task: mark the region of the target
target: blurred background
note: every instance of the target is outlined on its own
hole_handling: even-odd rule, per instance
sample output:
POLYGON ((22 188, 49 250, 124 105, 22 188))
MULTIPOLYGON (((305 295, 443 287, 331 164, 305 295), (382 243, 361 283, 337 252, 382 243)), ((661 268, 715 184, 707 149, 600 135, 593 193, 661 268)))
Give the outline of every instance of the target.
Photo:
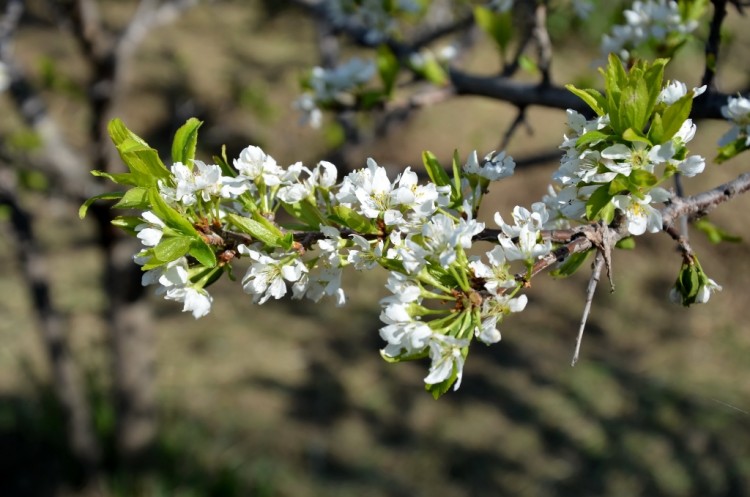
MULTIPOLYGON (((0 28, 0 52, 13 82, 0 97, 0 465, 0 496, 413 496, 750 495, 750 328, 747 321, 748 242, 711 244, 697 231, 692 242, 707 273, 725 288, 706 305, 683 309, 666 300, 681 263, 672 241, 662 234, 641 237, 635 251, 617 251, 614 260, 614 294, 602 283, 594 302, 578 366, 569 367, 589 275, 586 269, 568 280, 534 279, 526 312, 505 321, 499 345, 472 347, 461 388, 436 401, 423 390, 424 363, 390 365, 380 359, 378 301, 384 294, 385 273, 346 275, 347 307, 285 300, 254 306, 236 282, 222 281, 213 287, 214 311, 200 321, 139 288, 138 270, 129 258, 138 247, 110 230, 106 201, 81 222, 77 215, 81 200, 105 187, 87 176, 90 169, 117 169, 103 125, 115 116, 168 157, 173 132, 191 115, 202 120, 198 157, 207 161, 225 145, 230 159, 248 144, 259 145, 282 165, 328 159, 347 170, 362 167, 369 156, 395 173, 407 166, 420 168, 422 150, 431 150, 446 162, 456 147, 464 158, 473 148, 483 154, 497 148, 517 113, 511 105, 482 98, 459 97, 390 119, 380 114, 327 117, 321 131, 301 126, 292 105, 305 72, 321 62, 321 26, 298 2, 248 0, 200 2, 5 0, 0 28)), ((498 183, 483 207, 486 220, 541 198, 558 163, 554 158, 565 127, 565 112, 533 107, 506 150, 520 163, 515 176, 498 183)), ((600 86, 591 62, 606 22, 577 23, 566 15, 549 18, 555 51, 553 81, 600 86)), ((748 88, 750 38, 744 17, 730 16, 716 85, 727 94, 748 88)), ((747 197, 718 208, 710 219, 728 232, 747 237, 747 197)), ((746 171, 744 155, 687 183, 688 193, 708 189, 746 171)), ((670 74, 694 86, 703 72, 701 45, 685 47, 670 74)), ((479 37, 462 65, 475 73, 491 74, 499 68, 493 48, 479 37)), ((701 121, 694 151, 710 158, 727 123, 701 121)), ((360 53, 342 45, 344 54, 360 53)))

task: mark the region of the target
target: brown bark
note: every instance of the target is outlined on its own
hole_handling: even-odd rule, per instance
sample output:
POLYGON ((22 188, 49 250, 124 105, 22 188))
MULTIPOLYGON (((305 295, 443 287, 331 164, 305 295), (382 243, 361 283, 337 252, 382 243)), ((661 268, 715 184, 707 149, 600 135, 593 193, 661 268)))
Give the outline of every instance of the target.
MULTIPOLYGON (((15 194, 14 188, 8 188, 8 179, 4 177, 0 189, 0 203, 10 207, 18 260, 29 290, 31 302, 34 309, 43 347, 49 362, 54 391, 66 418, 67 436, 73 454, 81 464, 89 477, 94 475, 98 469, 101 457, 101 451, 93 429, 90 408, 83 383, 69 346, 67 325, 52 301, 48 279, 49 270, 43 253, 38 245, 34 235, 31 216, 21 207, 15 194)), ((13 175, 12 171, 6 170, 4 176, 13 175)))

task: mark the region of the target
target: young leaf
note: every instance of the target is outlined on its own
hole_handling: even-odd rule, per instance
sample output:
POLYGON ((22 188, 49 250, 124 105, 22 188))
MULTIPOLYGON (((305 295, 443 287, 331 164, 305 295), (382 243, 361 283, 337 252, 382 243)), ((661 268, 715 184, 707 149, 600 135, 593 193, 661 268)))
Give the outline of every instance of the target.
POLYGON ((95 201, 100 200, 110 200, 123 198, 124 192, 107 192, 95 196, 88 199, 83 203, 79 209, 79 218, 82 219, 84 218, 89 208, 95 201))
POLYGON ((152 210, 165 224, 178 232, 191 237, 198 236, 196 231, 192 224, 179 213, 167 204, 161 196, 156 188, 150 188, 148 191, 148 201, 152 210))
POLYGON ((513 33, 513 29, 512 12, 497 12, 485 7, 476 7, 474 10, 474 17, 477 25, 491 37, 498 46, 504 55, 513 33))
POLYGON ((169 262, 178 259, 187 253, 191 246, 192 240, 190 237, 184 236, 175 236, 171 237, 164 237, 159 244, 154 247, 154 256, 159 260, 163 262, 169 262))
POLYGON ((195 154, 198 134, 198 130, 203 123, 195 118, 189 118, 186 123, 177 130, 174 137, 172 147, 172 160, 174 164, 178 162, 191 167, 195 154))
POLYGON ((386 44, 383 44, 378 47, 377 52, 376 61, 380 76, 383 82, 384 92, 387 95, 391 95, 394 87, 400 67, 398 60, 391 50, 386 44))
POLYGON ((212 268, 216 266, 217 262, 216 256, 214 250, 200 236, 193 239, 190 245, 189 254, 193 257, 202 265, 209 268, 212 268))
MULTIPOLYGON (((669 59, 660 58, 655 60, 650 66, 646 68, 642 75, 641 79, 647 91, 647 97, 644 99, 646 120, 652 114, 662 87, 664 69, 669 59)), ((644 129, 641 126, 639 130, 644 129)))
POLYGON ((677 133, 684 122, 689 116, 692 106, 693 97, 691 91, 664 110, 662 117, 663 127, 663 135, 662 140, 665 141, 670 139, 677 133))
POLYGON ((426 80, 437 86, 443 86, 449 81, 449 77, 446 71, 435 58, 425 58, 424 64, 419 71, 426 80))
POLYGON ((716 244, 720 243, 723 241, 735 243, 743 241, 741 237, 732 234, 717 226, 704 218, 694 222, 694 226, 705 234, 711 243, 716 244))
POLYGON ((262 242, 269 247, 277 247, 280 243, 281 233, 278 228, 274 231, 269 229, 263 224, 253 219, 229 213, 226 217, 230 223, 245 233, 249 234, 254 238, 262 242))
POLYGON ((638 169, 631 172, 629 179, 631 184, 639 188, 650 188, 658 183, 658 178, 654 174, 642 169, 638 169))
POLYGON ((148 189, 140 187, 136 187, 127 191, 119 201, 112 207, 114 208, 129 209, 127 208, 140 209, 147 209, 149 205, 148 198, 148 189))
POLYGON ((327 224, 325 219, 318 208, 306 199, 293 204, 281 203, 283 209, 297 220, 302 221, 302 226, 315 230, 317 230, 320 224, 327 224))
POLYGON ((220 166, 223 175, 233 178, 237 176, 237 171, 233 168, 229 166, 226 154, 226 145, 222 145, 221 154, 220 156, 213 155, 213 159, 214 163, 220 166))
POLYGON ((588 145, 594 145, 611 137, 611 135, 597 130, 593 130, 583 134, 577 139, 576 144, 576 148, 580 149, 588 145))
POLYGON ((119 216, 114 219, 111 222, 112 225, 122 229, 132 235, 135 235, 135 229, 138 225, 143 224, 143 220, 135 216, 119 216))
POLYGON ((619 174, 609 183, 608 194, 612 197, 619 194, 630 191, 631 184, 628 178, 622 175, 623 174, 619 174))
POLYGON ((577 89, 573 84, 568 84, 564 87, 580 98, 599 116, 606 114, 607 103, 603 95, 598 91, 594 89, 577 89))
POLYGON ((739 138, 719 148, 719 152, 714 160, 720 164, 734 157, 740 153, 748 149, 747 141, 745 137, 741 136, 739 138))
POLYGON ((378 234, 379 230, 373 221, 358 213, 352 209, 343 205, 338 205, 333 208, 333 216, 330 216, 331 220, 348 228, 360 234, 378 234))
POLYGON ((423 151, 422 156, 423 163, 428 175, 432 181, 434 183, 438 186, 442 186, 450 184, 450 179, 447 173, 439 163, 435 155, 428 151, 423 151))
POLYGON ((455 148, 452 160, 452 165, 453 181, 451 198, 453 205, 460 205, 463 201, 463 197, 461 187, 461 166, 457 148, 456 150, 455 148))
POLYGON ((131 173, 118 173, 112 174, 105 172, 96 170, 92 170, 91 174, 96 177, 104 177, 117 184, 136 186, 137 182, 131 173))
POLYGON ((591 221, 595 221, 602 218, 601 211, 607 207, 607 205, 612 205, 610 202, 613 196, 609 192, 609 185, 606 184, 596 189, 586 203, 585 209, 586 213, 586 218, 591 221))
POLYGON ((615 245, 615 247, 620 249, 627 250, 633 250, 636 245, 635 238, 631 236, 622 239, 618 241, 615 245))
POLYGON ((550 272, 550 275, 555 278, 565 278, 570 276, 576 272, 588 258, 592 252, 590 249, 589 251, 570 254, 560 266, 550 272))
POLYGON ((632 128, 628 128, 623 132, 622 138, 630 142, 641 142, 646 144, 650 146, 652 143, 647 136, 638 130, 632 128))

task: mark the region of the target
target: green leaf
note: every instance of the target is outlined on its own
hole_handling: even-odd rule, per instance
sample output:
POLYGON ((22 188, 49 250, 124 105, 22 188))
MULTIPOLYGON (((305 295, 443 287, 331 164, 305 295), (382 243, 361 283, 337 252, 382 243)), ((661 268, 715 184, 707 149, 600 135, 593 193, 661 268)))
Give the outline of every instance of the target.
POLYGON ((127 139, 121 144, 117 148, 123 161, 128 167, 135 178, 137 182, 138 186, 155 186, 159 179, 166 180, 171 177, 170 172, 168 171, 159 157, 156 150, 131 139, 127 139))
POLYGON ((332 220, 360 234, 378 234, 380 231, 375 223, 370 219, 357 212, 350 208, 343 205, 338 205, 333 207, 333 215, 330 216, 332 220))
POLYGON ((112 225, 122 229, 130 234, 135 235, 135 229, 138 225, 143 224, 143 220, 138 217, 134 216, 119 216, 114 219, 111 222, 112 225))
POLYGON ((154 214, 162 220, 165 224, 178 232, 191 237, 198 236, 197 232, 191 223, 186 219, 182 215, 167 204, 158 192, 155 187, 148 190, 148 201, 154 214))
POLYGON ((602 210, 610 205, 614 208, 613 204, 610 202, 613 196, 609 192, 609 185, 603 185, 593 192, 593 193, 586 203, 585 210, 587 219, 591 221, 602 219, 602 210))
POLYGON ((108 124, 108 132, 115 146, 119 146, 128 139, 134 140, 145 146, 147 146, 146 142, 128 129, 120 119, 114 118, 108 124))
POLYGON ((648 137, 639 131, 632 128, 627 128, 624 132, 622 136, 624 140, 631 142, 640 142, 644 143, 648 145, 652 145, 648 137))
POLYGON ((227 214, 226 219, 233 225, 243 232, 249 234, 254 238, 262 242, 269 247, 278 247, 282 238, 282 234, 278 228, 273 229, 269 229, 267 225, 256 220, 234 214, 227 214))
POLYGON ((566 258, 564 262, 555 269, 550 272, 550 275, 555 278, 565 278, 570 276, 576 272, 588 258, 592 251, 591 249, 590 251, 576 253, 572 254, 566 258))
POLYGON ((519 61, 519 67, 532 75, 536 76, 540 75, 540 71, 538 66, 536 62, 532 58, 525 54, 522 54, 519 58, 518 63, 519 61))
POLYGON ((597 130, 593 130, 583 134, 577 139, 576 144, 576 148, 584 148, 590 145, 593 145, 602 141, 609 139, 612 135, 597 130))
POLYGON ((647 134, 650 142, 659 144, 665 141, 664 136, 665 138, 664 126, 663 121, 661 115, 657 111, 652 117, 651 125, 647 134))
POLYGON ((428 151, 423 151, 422 156, 423 163, 428 175, 432 181, 434 183, 438 186, 450 185, 450 178, 444 169, 440 164, 434 154, 428 151))
POLYGON ((429 58, 425 58, 424 63, 420 68, 414 68, 418 73, 428 81, 437 86, 443 86, 449 81, 449 77, 446 71, 436 59, 431 57, 429 58))
POLYGON ((214 163, 220 166, 223 175, 233 178, 237 176, 237 171, 233 168, 229 166, 226 154, 226 145, 222 145, 221 154, 220 156, 213 155, 214 163))
POLYGON ((173 163, 181 163, 192 168, 192 161, 195 156, 198 134, 198 130, 203 123, 195 118, 189 118, 186 123, 177 130, 174 137, 172 147, 172 159, 173 163))
POLYGON ((376 61, 380 76, 383 82, 384 92, 387 95, 391 95, 394 88, 400 67, 398 60, 391 50, 386 44, 381 44, 377 50, 376 61))
POLYGON ((607 103, 606 107, 610 118, 610 126, 617 134, 621 134, 628 126, 622 126, 621 121, 620 104, 622 89, 627 84, 627 75, 621 61, 618 56, 614 54, 610 54, 608 58, 608 63, 606 69, 603 73, 605 80, 606 99, 607 103))
POLYGON ((478 26, 489 35, 498 46, 503 54, 504 54, 512 37, 513 31, 513 27, 512 12, 497 12, 485 7, 476 7, 474 10, 474 17, 478 26))
POLYGON ((623 174, 618 174, 609 184, 608 190, 608 194, 612 197, 619 194, 630 191, 631 184, 628 178, 622 175, 623 174))
POLYGON ((282 208, 294 218, 302 222, 302 228, 306 227, 316 231, 321 224, 327 224, 327 220, 323 216, 319 209, 308 200, 306 199, 293 204, 281 203, 282 208))
POLYGON ((149 207, 148 194, 148 189, 140 187, 136 187, 127 191, 120 200, 112 207, 124 209, 130 208, 137 209, 146 209, 149 207))
POLYGON ((150 148, 144 140, 132 132, 118 119, 112 119, 108 126, 108 131, 123 161, 130 170, 132 180, 129 184, 146 187, 155 186, 158 179, 168 179, 171 175, 160 159, 156 150, 150 148))
POLYGON ((190 248, 193 240, 189 237, 185 236, 175 236, 171 237, 165 237, 153 248, 154 255, 159 261, 166 262, 173 261, 185 255, 190 248))
POLYGON ((606 100, 600 92, 594 89, 577 89, 573 84, 568 84, 564 87, 583 100, 597 115, 601 116, 607 113, 606 111, 607 105, 606 100))
MULTIPOLYGON (((664 69, 669 59, 660 58, 655 60, 650 66, 645 69, 642 76, 639 80, 645 86, 646 92, 643 102, 645 105, 645 117, 646 121, 649 119, 656 105, 658 97, 662 90, 662 86, 664 69)), ((645 124, 644 120, 644 125, 636 129, 643 130, 645 124)), ((644 67, 647 65, 644 62, 644 67)))
POLYGON ((357 104, 361 109, 366 110, 370 110, 384 101, 384 94, 382 90, 378 89, 366 89, 358 92, 357 97, 357 104))
POLYGON ((645 129, 647 122, 647 105, 648 91, 643 80, 640 79, 622 89, 620 101, 620 120, 617 128, 613 127, 616 132, 623 133, 629 128, 640 131, 645 129))
POLYGON ((694 302, 695 297, 700 289, 700 269, 694 264, 683 264, 678 281, 679 286, 683 297, 683 304, 689 305, 694 302))
POLYGON ((189 250, 189 255, 193 257, 202 265, 209 268, 212 268, 216 266, 217 262, 216 256, 213 248, 204 241, 200 236, 192 239, 189 250))
POLYGON ((734 157, 740 153, 743 152, 749 148, 746 144, 747 139, 741 135, 738 139, 723 146, 719 148, 718 154, 714 160, 720 164, 734 157))
POLYGON ((601 219, 604 224, 607 225, 611 224, 614 219, 616 209, 614 204, 610 202, 601 209, 598 214, 598 218, 601 219))
POLYGON ((658 178, 653 174, 645 170, 641 169, 637 169, 632 171, 629 179, 631 184, 639 188, 650 188, 658 183, 658 178))
POLYGON ((704 218, 694 222, 694 226, 705 234, 711 243, 716 244, 720 243, 724 241, 733 243, 737 243, 742 241, 741 237, 731 234, 704 218))
POLYGON ((105 172, 96 170, 92 170, 91 174, 96 177, 104 177, 117 184, 136 186, 137 182, 131 173, 120 173, 112 174, 105 172))
POLYGON ((107 192, 95 196, 88 199, 83 203, 79 209, 79 218, 82 219, 85 217, 87 212, 89 208, 95 201, 100 200, 111 200, 123 198, 124 192, 107 192))
POLYGON ((457 148, 456 150, 455 148, 452 160, 452 167, 453 181, 451 199, 453 205, 460 205, 463 201, 463 196, 461 188, 461 166, 457 148))
POLYGON ((615 247, 620 249, 627 250, 632 250, 636 247, 636 242, 634 237, 630 236, 622 239, 618 241, 615 245, 615 247))
POLYGON ((663 131, 662 142, 669 140, 678 132, 685 120, 689 117, 692 106, 693 96, 691 90, 684 96, 668 107, 667 107, 662 116, 663 126, 663 131))

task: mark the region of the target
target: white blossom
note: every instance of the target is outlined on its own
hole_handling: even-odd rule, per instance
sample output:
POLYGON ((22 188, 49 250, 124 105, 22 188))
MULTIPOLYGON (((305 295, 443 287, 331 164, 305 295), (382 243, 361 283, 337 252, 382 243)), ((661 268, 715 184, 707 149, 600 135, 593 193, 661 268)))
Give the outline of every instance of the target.
POLYGON ((271 297, 278 299, 282 297, 288 292, 284 280, 291 282, 299 280, 303 273, 307 272, 307 268, 299 259, 292 255, 282 254, 279 260, 241 244, 237 249, 240 254, 249 256, 254 261, 242 279, 243 288, 245 292, 251 294, 255 303, 263 304, 271 297))
POLYGON ((204 289, 188 286, 183 287, 178 287, 171 289, 166 292, 165 299, 183 302, 183 312, 191 312, 194 318, 197 319, 206 315, 210 312, 213 300, 212 296, 204 289))
POLYGON ((241 151, 238 159, 234 159, 233 164, 240 174, 240 176, 256 183, 262 183, 268 186, 276 186, 280 184, 283 171, 272 157, 268 155, 260 148, 256 146, 249 146, 241 151))
POLYGON ((491 181, 495 181, 510 176, 514 173, 515 165, 514 159, 503 152, 496 153, 493 151, 487 154, 481 164, 479 163, 476 150, 470 154, 468 159, 463 167, 464 173, 476 175, 491 181))
POLYGON ((141 215, 145 223, 140 224, 135 227, 135 232, 137 233, 137 237, 145 247, 154 247, 160 242, 163 236, 163 229, 165 225, 152 211, 144 211, 141 215))
POLYGON ((616 195, 612 200, 614 205, 625 214, 627 224, 628 232, 633 235, 641 235, 647 231, 652 232, 657 232, 661 230, 662 226, 662 218, 661 213, 650 205, 652 199, 650 195, 646 195, 641 199, 634 196, 616 195))
POLYGON ((450 378, 456 372, 457 378, 453 390, 457 390, 460 386, 462 379, 464 363, 464 357, 461 349, 469 345, 469 341, 448 336, 434 334, 429 343, 429 354, 432 362, 430 368, 429 373, 424 379, 425 384, 437 384, 450 378))

